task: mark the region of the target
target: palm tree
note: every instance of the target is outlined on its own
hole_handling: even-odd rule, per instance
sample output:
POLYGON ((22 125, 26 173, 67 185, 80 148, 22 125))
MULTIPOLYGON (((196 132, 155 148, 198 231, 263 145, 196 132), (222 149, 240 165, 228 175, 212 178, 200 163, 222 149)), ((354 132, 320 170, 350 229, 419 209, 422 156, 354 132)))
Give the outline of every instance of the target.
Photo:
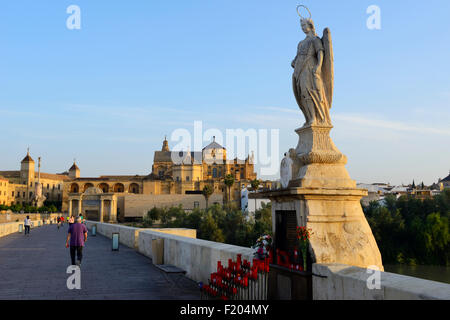
POLYGON ((230 191, 232 186, 233 186, 235 179, 235 177, 231 174, 227 174, 224 179, 224 182, 228 189, 228 200, 230 203, 231 197, 231 193, 230 191))
MULTIPOLYGON (((257 179, 255 179, 250 182, 251 184, 252 190, 256 193, 257 190, 260 184, 260 181, 257 179)), ((255 198, 255 213, 256 211, 256 196, 255 198)))
POLYGON ((206 203, 206 209, 208 209, 208 200, 211 195, 212 195, 213 191, 212 187, 209 185, 205 185, 202 191, 203 196, 205 197, 206 203))

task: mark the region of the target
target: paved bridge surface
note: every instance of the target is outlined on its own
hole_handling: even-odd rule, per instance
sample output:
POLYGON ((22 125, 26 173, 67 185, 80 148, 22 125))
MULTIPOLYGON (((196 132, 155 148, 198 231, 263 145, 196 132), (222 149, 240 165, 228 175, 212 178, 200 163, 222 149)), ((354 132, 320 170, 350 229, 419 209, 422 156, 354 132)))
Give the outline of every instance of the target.
POLYGON ((105 300, 109 299, 132 300, 147 300, 200 299, 200 293, 195 282, 183 276, 166 274, 154 266, 151 260, 132 249, 121 245, 119 251, 111 251, 111 239, 98 235, 94 237, 89 235, 83 253, 83 259, 81 269, 81 289, 68 290, 66 283, 71 274, 66 273, 67 268, 71 263, 69 249, 65 248, 65 241, 68 229, 67 225, 58 230, 57 225, 48 225, 33 229, 30 234, 26 235, 17 233, 0 238, 0 299, 60 299, 105 300))

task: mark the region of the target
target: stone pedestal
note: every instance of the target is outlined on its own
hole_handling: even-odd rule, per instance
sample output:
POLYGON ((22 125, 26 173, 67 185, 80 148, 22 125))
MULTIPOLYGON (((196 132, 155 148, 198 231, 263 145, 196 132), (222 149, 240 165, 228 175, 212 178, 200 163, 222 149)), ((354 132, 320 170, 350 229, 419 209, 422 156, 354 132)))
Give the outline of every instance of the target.
POLYGON ((295 130, 299 136, 299 142, 295 151, 290 153, 293 162, 292 169, 292 179, 286 189, 275 190, 264 192, 264 196, 270 198, 272 202, 272 216, 274 239, 277 239, 277 232, 287 232, 276 230, 276 215, 295 212, 298 226, 305 226, 312 231, 310 242, 310 252, 313 263, 341 263, 366 268, 370 266, 376 266, 383 270, 381 255, 370 228, 362 210, 360 200, 368 191, 356 188, 356 182, 351 179, 345 167, 347 159, 335 146, 329 135, 332 126, 324 126, 312 125, 295 130))
POLYGON ((356 188, 356 182, 351 179, 345 167, 348 158, 338 150, 329 136, 332 126, 327 126, 311 125, 309 126, 300 128, 295 131, 299 137, 299 141, 295 151, 296 156, 293 160, 292 179, 288 187, 330 188, 356 188))
POLYGON ((283 190, 265 192, 265 196, 270 198, 272 202, 272 219, 274 238, 278 237, 275 233, 283 231, 276 230, 276 222, 275 218, 277 213, 296 211, 297 225, 306 227, 312 231, 310 241, 310 253, 314 263, 341 263, 366 268, 372 265, 376 266, 383 270, 381 255, 361 207, 360 198, 367 194, 366 190, 338 188, 333 189, 293 187, 283 190))

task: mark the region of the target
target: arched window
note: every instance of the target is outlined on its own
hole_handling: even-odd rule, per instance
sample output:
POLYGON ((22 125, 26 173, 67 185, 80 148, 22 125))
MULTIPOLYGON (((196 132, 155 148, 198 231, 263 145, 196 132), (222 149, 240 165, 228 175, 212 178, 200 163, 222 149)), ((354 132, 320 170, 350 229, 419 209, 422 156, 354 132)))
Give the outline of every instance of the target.
POLYGON ((114 188, 114 192, 121 193, 125 192, 124 191, 124 185, 121 183, 117 183, 116 185, 115 183, 113 190, 114 188))
POLYGON ((97 186, 104 192, 102 193, 108 193, 109 191, 109 185, 105 183, 102 183, 97 186))
POLYGON ((218 177, 217 172, 217 168, 213 168, 213 178, 217 178, 218 177))
POLYGON ((134 194, 138 194, 139 192, 139 185, 135 183, 132 183, 131 185, 130 183, 129 190, 128 192, 134 194))
POLYGON ((95 186, 91 183, 86 183, 83 188, 83 192, 86 192, 87 189, 91 187, 93 187, 95 186))
POLYGON ((70 193, 77 193, 79 192, 79 188, 78 184, 74 183, 73 183, 70 188, 70 193))

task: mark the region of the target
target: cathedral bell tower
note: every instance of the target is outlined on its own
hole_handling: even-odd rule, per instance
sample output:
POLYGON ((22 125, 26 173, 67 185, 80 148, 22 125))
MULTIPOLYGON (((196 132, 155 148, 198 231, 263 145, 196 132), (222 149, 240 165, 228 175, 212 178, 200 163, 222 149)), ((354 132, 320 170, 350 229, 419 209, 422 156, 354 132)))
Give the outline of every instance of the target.
POLYGON ((34 183, 35 173, 35 163, 33 159, 31 157, 29 153, 29 149, 28 148, 26 157, 21 161, 20 178, 20 182, 27 185, 29 189, 30 183, 34 183))

